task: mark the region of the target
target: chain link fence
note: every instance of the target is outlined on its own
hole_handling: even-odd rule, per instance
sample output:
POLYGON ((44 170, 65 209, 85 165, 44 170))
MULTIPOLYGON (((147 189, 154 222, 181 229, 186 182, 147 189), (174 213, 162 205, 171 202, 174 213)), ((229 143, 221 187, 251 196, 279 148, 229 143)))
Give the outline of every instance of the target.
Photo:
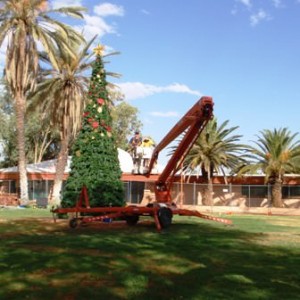
MULTIPOLYGON (((271 185, 251 185, 213 184, 213 201, 210 205, 215 207, 220 206, 247 208, 254 207, 272 207, 271 198, 271 185)), ((171 190, 171 195, 173 200, 177 205, 200 206, 205 206, 203 199, 203 190, 208 187, 206 184, 190 183, 174 183, 171 190)), ((135 204, 140 203, 146 200, 150 201, 154 199, 154 183, 132 182, 125 182, 126 198, 126 202, 135 204)), ((283 185, 282 190, 282 196, 285 207, 300 208, 300 186, 293 186, 283 185)))
MULTIPOLYGON (((248 208, 253 207, 272 207, 271 198, 271 185, 251 185, 213 184, 213 201, 212 206, 216 207, 220 206, 248 208)), ((203 191, 208 185, 195 183, 174 183, 171 190, 171 195, 173 200, 177 205, 204 206, 203 199, 203 191)), ((136 204, 150 202, 155 200, 154 191, 155 186, 153 182, 142 182, 128 181, 124 183, 124 198, 127 203, 136 204)), ((53 183, 51 180, 37 180, 33 181, 29 181, 29 196, 30 200, 44 201, 48 196, 53 183)), ((300 208, 300 185, 283 185, 282 190, 282 196, 285 207, 300 208)), ((15 180, 4 180, 0 182, 0 194, 18 194, 19 188, 15 180)))

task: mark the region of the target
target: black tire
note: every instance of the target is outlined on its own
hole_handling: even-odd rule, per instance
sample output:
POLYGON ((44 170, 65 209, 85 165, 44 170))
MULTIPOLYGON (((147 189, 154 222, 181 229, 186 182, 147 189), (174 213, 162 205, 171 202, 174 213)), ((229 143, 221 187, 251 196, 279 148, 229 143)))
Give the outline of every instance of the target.
POLYGON ((75 229, 78 225, 78 220, 76 218, 72 218, 69 222, 69 224, 70 228, 75 229))
POLYGON ((160 224, 162 228, 168 228, 172 223, 172 219, 173 215, 172 210, 166 207, 161 207, 158 211, 158 217, 160 224))
POLYGON ((138 222, 139 220, 139 216, 137 215, 132 215, 130 216, 126 216, 125 220, 126 220, 127 225, 131 226, 135 226, 138 222))

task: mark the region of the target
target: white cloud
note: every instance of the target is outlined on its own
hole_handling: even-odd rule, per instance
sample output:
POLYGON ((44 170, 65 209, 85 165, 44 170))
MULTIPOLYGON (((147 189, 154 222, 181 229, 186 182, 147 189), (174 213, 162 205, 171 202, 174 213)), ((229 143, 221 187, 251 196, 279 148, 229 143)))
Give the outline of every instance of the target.
POLYGON ((284 6, 281 0, 272 0, 272 2, 275 8, 279 8, 284 6))
POLYGON ((110 16, 124 16, 124 8, 121 6, 116 5, 109 3, 104 3, 94 7, 94 13, 101 17, 110 16))
POLYGON ((255 26, 259 24, 261 21, 270 20, 271 18, 268 13, 267 13, 262 9, 260 9, 256 14, 252 14, 250 17, 250 22, 251 26, 255 26))
POLYGON ((82 1, 80 0, 53 0, 52 3, 52 8, 55 9, 62 7, 72 6, 76 7, 77 6, 83 6, 82 1))
MULTIPOLYGON (((264 9, 263 8, 257 9, 257 5, 259 5, 256 1, 248 0, 234 0, 236 1, 234 6, 230 13, 233 15, 237 15, 235 14, 239 13, 238 4, 239 4, 245 7, 248 13, 250 13, 250 25, 254 27, 263 21, 267 21, 272 20, 272 16, 264 9)), ((268 5, 270 9, 274 8, 276 9, 283 8, 285 7, 284 2, 285 1, 279 0, 270 0, 266 1, 261 1, 260 5, 268 5), (269 6, 271 5, 272 7, 269 6)))
POLYGON ((178 112, 173 111, 163 112, 157 111, 153 111, 155 112, 150 112, 151 117, 152 116, 159 117, 175 117, 179 116, 178 112))
POLYGON ((139 82, 128 82, 124 83, 118 84, 125 96, 126 100, 132 100, 142 98, 156 94, 161 93, 167 92, 182 93, 192 94, 194 95, 201 96, 201 93, 198 91, 192 90, 187 86, 183 84, 176 83, 165 86, 158 86, 147 84, 146 84, 139 82))
POLYGON ((100 38, 106 34, 110 34, 115 33, 117 32, 115 27, 111 25, 110 25, 102 18, 97 16, 93 16, 85 14, 84 16, 84 20, 85 24, 84 24, 82 29, 84 34, 87 38, 88 40, 97 34, 99 39, 100 38))
POLYGON ((183 84, 176 83, 172 83, 174 84, 169 85, 164 88, 163 87, 164 91, 166 91, 180 93, 184 93, 191 94, 199 96, 201 96, 201 93, 198 91, 192 90, 187 86, 183 84))
POLYGON ((250 8, 252 5, 251 0, 236 0, 246 6, 248 8, 250 8))
POLYGON ((97 35, 98 39, 102 37, 107 34, 118 34, 117 28, 115 23, 110 24, 103 18, 109 16, 124 16, 125 12, 122 6, 118 6, 107 2, 102 4, 95 6, 93 10, 95 15, 84 14, 84 24, 82 27, 83 32, 85 36, 88 40, 97 35))

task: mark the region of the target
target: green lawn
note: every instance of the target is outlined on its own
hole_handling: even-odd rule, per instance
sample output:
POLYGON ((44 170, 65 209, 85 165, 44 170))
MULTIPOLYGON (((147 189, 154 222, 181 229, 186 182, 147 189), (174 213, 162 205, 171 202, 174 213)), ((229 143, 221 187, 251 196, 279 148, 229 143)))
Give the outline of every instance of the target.
POLYGON ((153 299, 157 300, 182 299, 300 299, 300 217, 254 216, 232 216, 227 217, 233 220, 234 226, 226 226, 222 224, 195 218, 176 217, 171 227, 166 231, 158 234, 152 219, 147 219, 139 223, 134 227, 128 227, 124 223, 116 222, 109 224, 91 224, 87 227, 69 228, 66 219, 53 223, 49 211, 41 209, 27 209, 23 210, 0 210, 0 299, 153 299))

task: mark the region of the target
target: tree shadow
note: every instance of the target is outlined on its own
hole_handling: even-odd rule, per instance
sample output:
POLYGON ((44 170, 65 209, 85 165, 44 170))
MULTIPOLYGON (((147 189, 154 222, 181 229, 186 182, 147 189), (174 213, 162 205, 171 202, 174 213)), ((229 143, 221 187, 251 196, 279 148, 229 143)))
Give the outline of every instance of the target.
POLYGON ((233 227, 213 226, 209 223, 193 222, 186 224, 176 222, 167 230, 159 234, 152 222, 143 222, 134 227, 120 226, 90 226, 74 230, 68 228, 66 222, 55 224, 39 220, 19 220, 6 222, 1 228, 0 261, 0 299, 52 299, 96 299, 215 299, 297 299, 300 291, 298 284, 300 277, 298 270, 300 263, 298 249, 265 246, 256 242, 267 237, 262 233, 252 233, 240 231, 233 227))

